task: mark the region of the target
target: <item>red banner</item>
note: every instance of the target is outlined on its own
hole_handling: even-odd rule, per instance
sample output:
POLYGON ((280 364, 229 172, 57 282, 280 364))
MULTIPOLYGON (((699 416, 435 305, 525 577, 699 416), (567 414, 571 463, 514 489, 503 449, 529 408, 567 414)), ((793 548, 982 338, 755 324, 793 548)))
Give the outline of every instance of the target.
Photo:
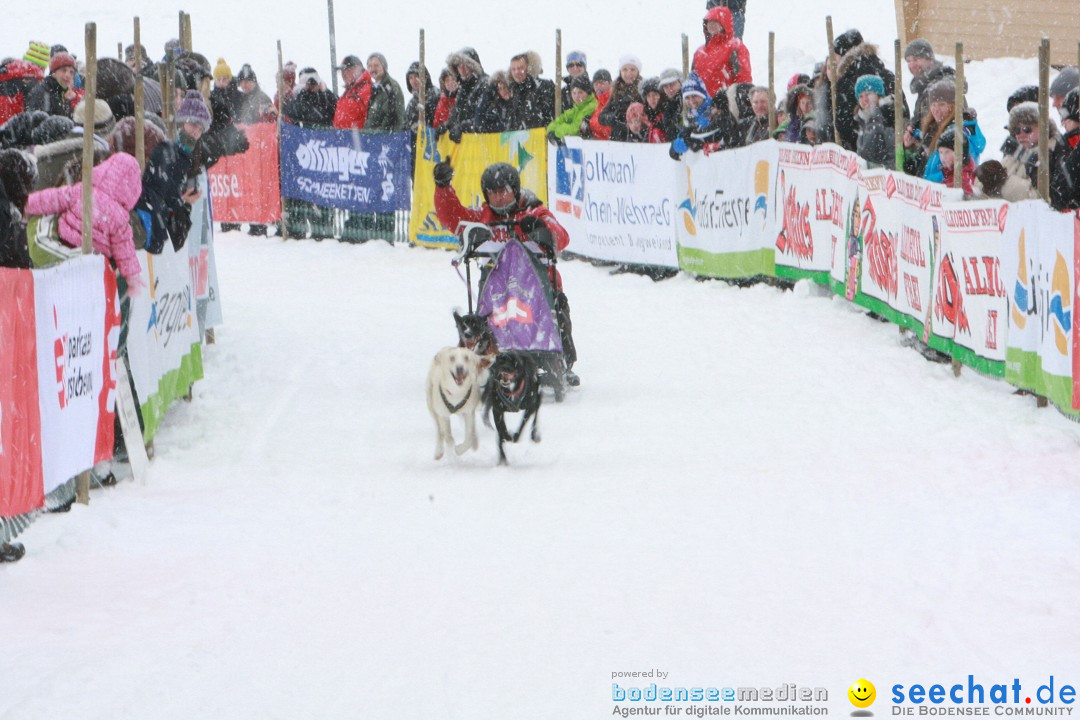
POLYGON ((210 190, 213 206, 213 219, 218 222, 272 223, 281 219, 280 188, 280 167, 278 150, 277 127, 275 123, 260 123, 247 126, 236 126, 246 134, 250 148, 243 154, 227 156, 223 158, 209 170, 210 190))
POLYGON ((9 517, 25 513, 42 506, 44 499, 39 400, 33 275, 29 270, 0 269, 0 516, 9 517))

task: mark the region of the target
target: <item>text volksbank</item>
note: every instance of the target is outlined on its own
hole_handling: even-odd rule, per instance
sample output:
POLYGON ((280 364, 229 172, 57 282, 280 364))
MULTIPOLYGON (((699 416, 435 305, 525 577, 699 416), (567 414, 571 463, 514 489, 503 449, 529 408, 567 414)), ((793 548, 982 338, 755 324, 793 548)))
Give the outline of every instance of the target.
POLYGON ((676 701, 697 702, 701 701, 720 702, 743 702, 760 701, 771 702, 828 701, 828 691, 824 688, 799 687, 793 683, 785 684, 775 688, 733 687, 659 687, 654 683, 643 688, 633 687, 622 688, 618 683, 612 683, 612 700, 617 701, 660 701, 669 702, 676 701))

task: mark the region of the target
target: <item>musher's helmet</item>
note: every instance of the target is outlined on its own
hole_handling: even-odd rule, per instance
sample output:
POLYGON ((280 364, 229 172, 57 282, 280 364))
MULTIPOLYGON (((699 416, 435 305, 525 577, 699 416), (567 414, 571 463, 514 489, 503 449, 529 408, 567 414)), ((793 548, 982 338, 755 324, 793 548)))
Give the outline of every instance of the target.
POLYGON ((504 162, 499 162, 491 165, 485 169, 481 177, 481 186, 484 197, 493 211, 498 214, 506 214, 519 204, 521 193, 521 185, 519 172, 514 166, 504 162), (512 203, 502 206, 494 206, 489 199, 489 192, 507 187, 512 190, 514 199, 512 203))

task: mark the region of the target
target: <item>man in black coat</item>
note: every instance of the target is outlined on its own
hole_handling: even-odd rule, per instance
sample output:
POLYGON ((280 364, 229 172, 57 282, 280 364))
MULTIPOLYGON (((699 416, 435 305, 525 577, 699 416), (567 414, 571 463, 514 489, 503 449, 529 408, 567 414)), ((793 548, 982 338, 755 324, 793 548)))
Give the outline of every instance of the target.
POLYGON ((76 96, 73 88, 76 70, 75 60, 69 53, 59 52, 53 56, 50 62, 50 74, 45 80, 30 91, 26 98, 25 110, 40 110, 52 115, 62 115, 71 119, 73 108, 73 101, 76 96))
POLYGON ((909 88, 917 98, 915 103, 911 121, 912 127, 920 127, 923 118, 929 107, 927 92, 928 88, 942 78, 955 76, 955 70, 938 61, 930 43, 922 38, 911 41, 905 51, 905 60, 912 77, 909 88))
POLYGON ((488 83, 488 77, 484 72, 477 51, 468 47, 450 55, 447 59, 447 65, 457 76, 459 83, 455 104, 447 121, 449 136, 452 141, 459 142, 463 133, 477 132, 474 123, 480 105, 484 98, 488 83))
POLYGON ((542 71, 540 56, 534 51, 528 51, 512 57, 510 67, 510 89, 512 96, 508 130, 522 130, 547 126, 554 120, 554 99, 555 87, 553 81, 538 78, 542 71))
MULTIPOLYGON (((877 54, 877 47, 865 42, 859 30, 851 29, 834 39, 834 57, 837 63, 836 98, 836 116, 835 141, 847 150, 857 151, 858 126, 856 115, 858 108, 855 87, 859 78, 866 75, 875 75, 881 78, 884 85, 885 95, 892 96, 895 86, 895 75, 887 69, 877 54)), ((905 99, 905 116, 907 115, 905 99)))

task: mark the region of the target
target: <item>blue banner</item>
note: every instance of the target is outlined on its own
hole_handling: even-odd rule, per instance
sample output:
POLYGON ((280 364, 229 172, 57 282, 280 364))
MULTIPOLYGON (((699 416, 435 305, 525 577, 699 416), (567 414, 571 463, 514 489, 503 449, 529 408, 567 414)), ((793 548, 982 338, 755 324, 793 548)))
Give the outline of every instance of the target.
POLYGON ((407 132, 388 134, 368 134, 346 130, 308 130, 283 122, 281 140, 282 193, 285 197, 307 201, 320 206, 362 212, 390 212, 409 209, 411 205, 411 172, 409 136, 407 132))

